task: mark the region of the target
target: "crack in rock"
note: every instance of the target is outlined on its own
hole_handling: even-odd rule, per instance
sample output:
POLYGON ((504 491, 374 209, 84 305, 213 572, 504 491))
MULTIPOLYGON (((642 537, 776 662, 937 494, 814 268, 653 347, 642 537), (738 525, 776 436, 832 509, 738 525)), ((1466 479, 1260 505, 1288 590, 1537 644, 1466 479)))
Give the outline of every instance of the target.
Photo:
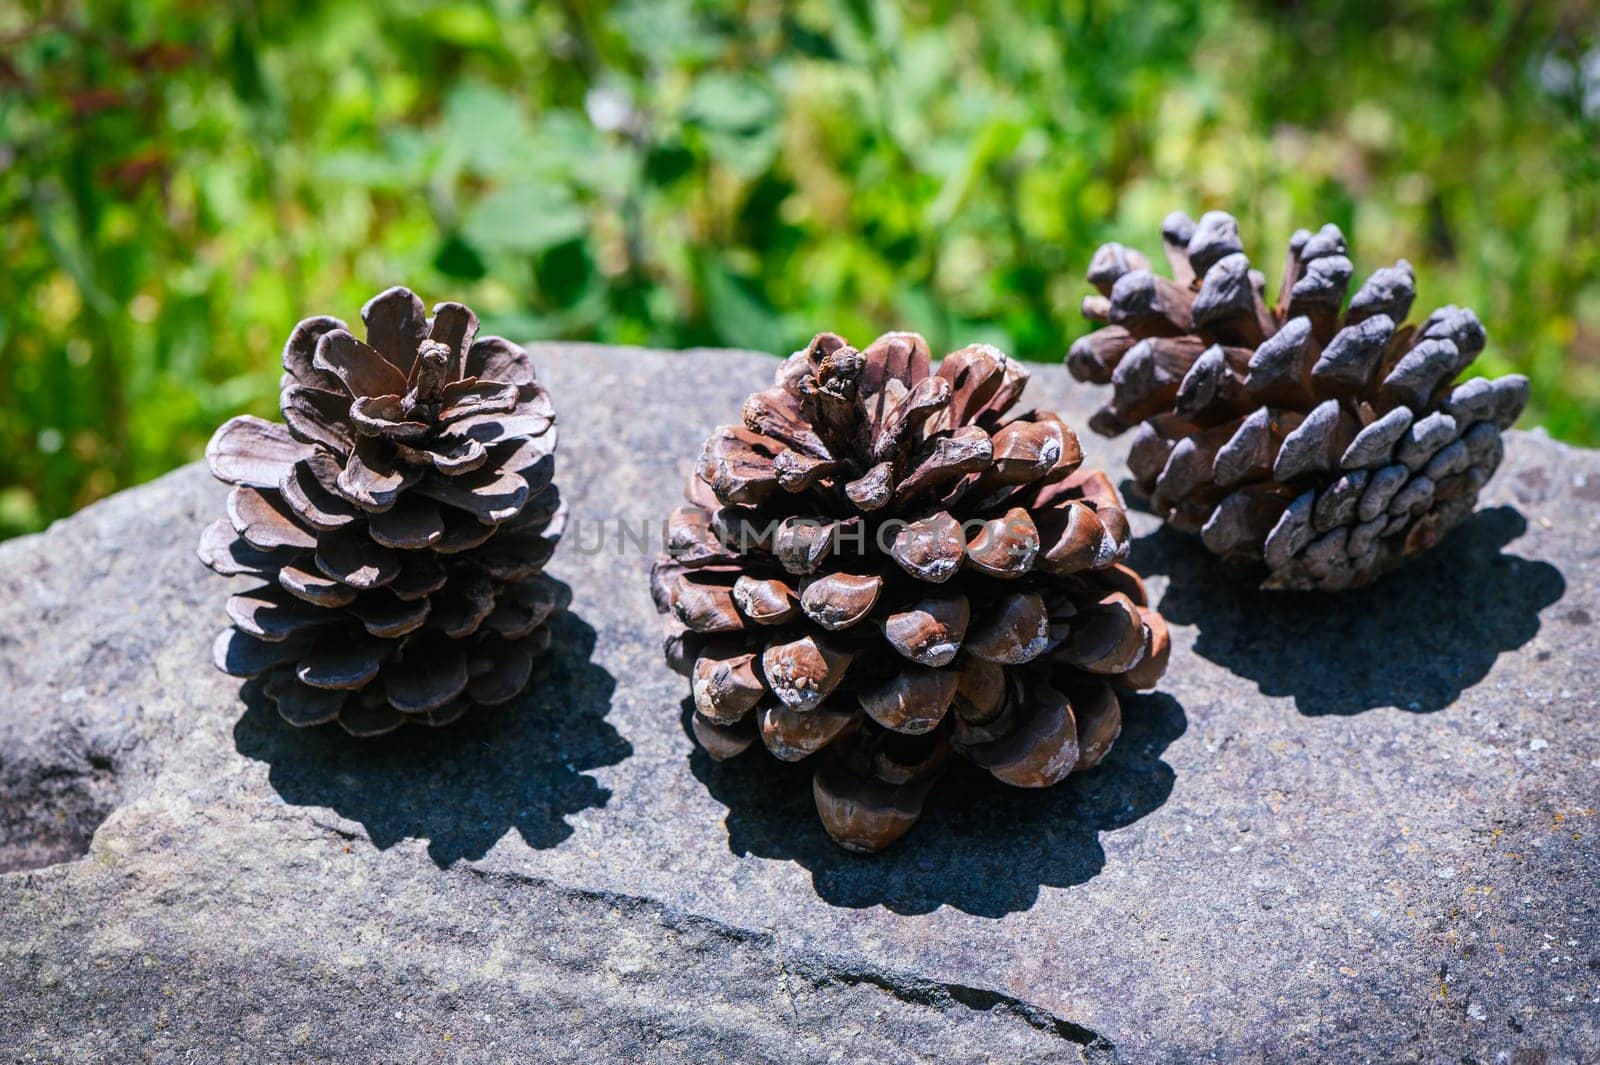
MULTIPOLYGON (((516 871, 489 869, 465 862, 460 868, 479 878, 537 886, 577 901, 599 904, 624 916, 643 915, 679 931, 695 930, 771 953, 784 976, 802 979, 811 990, 826 991, 834 987, 865 987, 878 990, 905 1004, 930 1009, 947 1015, 961 1010, 1010 1018, 1042 1033, 1082 1047, 1084 1060, 1095 1065, 1110 1065, 1120 1060, 1113 1043, 1101 1034, 1018 997, 997 991, 900 971, 864 968, 858 958, 844 959, 822 952, 783 944, 772 931, 746 928, 679 908, 650 897, 583 888, 516 871)), ((791 993, 785 980, 785 995, 791 993)))

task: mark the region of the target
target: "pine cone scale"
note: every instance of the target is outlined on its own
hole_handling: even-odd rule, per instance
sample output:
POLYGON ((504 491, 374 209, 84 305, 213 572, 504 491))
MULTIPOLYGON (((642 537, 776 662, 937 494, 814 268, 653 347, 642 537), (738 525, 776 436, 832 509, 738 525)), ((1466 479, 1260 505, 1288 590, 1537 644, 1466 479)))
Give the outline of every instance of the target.
POLYGON ((337 329, 324 334, 317 342, 313 363, 314 368, 337 379, 354 402, 370 397, 403 394, 406 389, 406 375, 390 362, 375 348, 359 340, 346 330, 337 329))
POLYGON ((341 708, 347 697, 343 692, 313 688, 301 685, 274 685, 272 697, 281 715, 292 724, 299 727, 307 727, 334 722, 339 716, 341 708))
MULTIPOLYGON (((320 478, 317 467, 324 464, 314 460, 327 457, 320 455, 299 460, 286 470, 278 486, 280 495, 291 510, 302 518, 304 523, 319 532, 334 531, 360 519, 363 513, 354 503, 335 492, 320 478)), ((337 476, 335 468, 324 468, 323 472, 330 475, 335 485, 337 476)))
POLYGON ((278 486, 285 468, 310 454, 310 448, 293 438, 283 427, 249 415, 237 417, 224 424, 208 444, 206 456, 209 467, 218 479, 236 486, 259 489, 273 489, 278 486))
POLYGON ((267 582, 228 601, 234 627, 217 639, 213 657, 225 672, 264 678, 264 690, 293 725, 337 722, 353 735, 379 735, 410 721, 436 726, 455 720, 472 706, 505 703, 527 683, 533 655, 549 641, 545 622, 568 603, 563 587, 541 576, 563 524, 559 495, 553 485, 554 413, 522 350, 498 338, 477 338, 477 318, 461 304, 439 304, 430 319, 419 299, 405 289, 390 289, 362 308, 368 341, 358 341, 338 319, 314 317, 296 327, 285 346, 281 426, 258 419, 236 418, 219 429, 207 451, 214 475, 231 484, 227 518, 206 529, 198 551, 203 562, 223 575, 250 575, 267 582))

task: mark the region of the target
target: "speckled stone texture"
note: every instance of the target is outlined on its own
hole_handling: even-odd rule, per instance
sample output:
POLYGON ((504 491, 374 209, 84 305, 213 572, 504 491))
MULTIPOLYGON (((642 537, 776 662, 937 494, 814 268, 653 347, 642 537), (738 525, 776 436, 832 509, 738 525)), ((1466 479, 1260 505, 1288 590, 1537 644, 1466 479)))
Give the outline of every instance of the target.
MULTIPOLYGON (((760 750, 719 766, 695 751, 684 729, 686 684, 664 666, 645 578, 652 546, 618 545, 617 527, 665 517, 707 432, 771 377, 771 358, 724 352, 667 353, 546 345, 534 352, 561 410, 560 479, 575 518, 551 571, 574 585, 575 606, 524 699, 442 733, 409 730, 369 745, 283 726, 255 691, 214 671, 207 653, 228 589, 193 558, 199 529, 221 510, 223 489, 193 466, 0 549, 0 863, 0 1009, 0 1056, 7 1060, 1098 1061, 1214 1060, 1568 1062, 1600 1060, 1600 732, 1599 728, 1600 456, 1517 433, 1481 511, 1426 559, 1346 597, 1270 595, 1231 577, 1200 547, 1136 514, 1135 562, 1174 629, 1173 662, 1159 694, 1129 700, 1125 733, 1104 765, 1049 792, 1023 794, 969 775, 938 789, 921 824, 885 856, 857 858, 831 845, 811 811, 806 769, 774 765, 760 750)), ((1102 397, 1041 365, 1026 399, 1082 425, 1102 397)), ((1119 445, 1083 433, 1089 463, 1120 471, 1119 445)))

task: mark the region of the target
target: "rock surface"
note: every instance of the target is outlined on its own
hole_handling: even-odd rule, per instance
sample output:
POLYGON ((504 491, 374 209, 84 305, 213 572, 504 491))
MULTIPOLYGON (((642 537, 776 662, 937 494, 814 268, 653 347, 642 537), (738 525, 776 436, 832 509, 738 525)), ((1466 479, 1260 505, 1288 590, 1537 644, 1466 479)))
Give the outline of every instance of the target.
MULTIPOLYGON (((922 823, 888 855, 861 859, 832 847, 811 812, 806 773, 754 754, 717 766, 695 751, 684 729, 685 682, 664 668, 645 578, 649 555, 617 534, 666 516, 707 432, 771 375, 765 356, 546 345, 533 349, 562 413, 561 481, 575 520, 551 570, 574 586, 576 606, 522 701, 443 733, 407 731, 374 744, 293 731, 207 659, 228 589, 194 560, 195 536, 221 510, 223 490, 191 466, 0 550, 0 871, 0 1026, 0 1045, 14 1061, 155 1060, 1148 1061, 1174 1060, 1577 1061, 1600 1058, 1600 732, 1599 728, 1600 456, 1518 433, 1479 513, 1423 562, 1346 597, 1268 595, 1234 579, 1201 548, 1138 516, 1136 561, 1174 629, 1173 663, 1160 693, 1130 701, 1125 734, 1101 769, 1044 793, 1020 793, 964 776, 938 790, 922 823)), ((1083 425, 1099 397, 1041 365, 1025 399, 1083 425)), ((1083 433, 1089 461, 1119 473, 1119 447, 1083 433)))

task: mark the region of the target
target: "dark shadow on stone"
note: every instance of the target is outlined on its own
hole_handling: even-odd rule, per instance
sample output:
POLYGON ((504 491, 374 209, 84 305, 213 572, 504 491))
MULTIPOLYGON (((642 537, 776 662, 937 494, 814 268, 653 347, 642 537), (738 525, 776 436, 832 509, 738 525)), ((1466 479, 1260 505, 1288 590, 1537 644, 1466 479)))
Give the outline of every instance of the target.
MULTIPOLYGON (((95 832, 112 812, 149 780, 139 728, 139 706, 109 699, 91 714, 24 716, 0 721, 0 874, 38 868, 78 859, 88 853, 95 832)), ((30 706, 27 694, 7 693, 22 706, 30 706)))
POLYGON ((245 685, 246 712, 235 728, 236 747, 243 755, 269 763, 269 782, 286 803, 329 807, 342 817, 360 823, 380 850, 407 838, 427 839, 429 856, 442 868, 460 859, 480 859, 513 827, 533 848, 551 848, 572 834, 566 816, 607 803, 611 794, 584 771, 621 762, 633 749, 604 719, 616 684, 611 675, 591 661, 596 635, 590 626, 569 612, 552 622, 552 647, 537 660, 526 692, 503 707, 474 709, 454 725, 437 730, 408 726, 372 741, 356 740, 332 725, 303 731, 286 724, 253 683, 245 685))
MULTIPOLYGON (((881 905, 900 914, 929 913, 946 904, 977 916, 998 917, 1033 906, 1042 885, 1068 888, 1096 877, 1105 863, 1099 833, 1129 825, 1160 807, 1172 791, 1175 774, 1160 756, 1187 727, 1185 714, 1176 699, 1160 694, 1123 696, 1124 731, 1100 766, 1050 789, 1012 789, 961 760, 934 790, 916 827, 888 851, 872 857, 845 852, 828 837, 818 818, 812 796, 810 764, 781 763, 759 745, 733 760, 718 764, 696 745, 691 756, 691 770, 728 809, 726 824, 732 853, 793 861, 810 870, 817 895, 832 905, 855 908, 881 905)), ((682 721, 687 731, 693 706, 685 699, 682 721)))
POLYGON ((1118 490, 1124 502, 1125 510, 1156 516, 1147 499, 1136 483, 1132 478, 1123 478, 1118 484, 1118 490))
POLYGON ((1567 584, 1555 566, 1501 551, 1526 530, 1526 520, 1511 506, 1501 506, 1476 512, 1432 551, 1366 587, 1340 594, 1259 591, 1259 572, 1225 566, 1194 539, 1166 527, 1134 543, 1131 565, 1144 575, 1167 574, 1170 582, 1158 608, 1170 623, 1197 626, 1194 652, 1255 683, 1268 696, 1293 696, 1300 713, 1348 715, 1387 705, 1414 712, 1433 712, 1449 705, 1466 689, 1482 680, 1501 653, 1522 646, 1539 631, 1539 612, 1562 598, 1567 584))

